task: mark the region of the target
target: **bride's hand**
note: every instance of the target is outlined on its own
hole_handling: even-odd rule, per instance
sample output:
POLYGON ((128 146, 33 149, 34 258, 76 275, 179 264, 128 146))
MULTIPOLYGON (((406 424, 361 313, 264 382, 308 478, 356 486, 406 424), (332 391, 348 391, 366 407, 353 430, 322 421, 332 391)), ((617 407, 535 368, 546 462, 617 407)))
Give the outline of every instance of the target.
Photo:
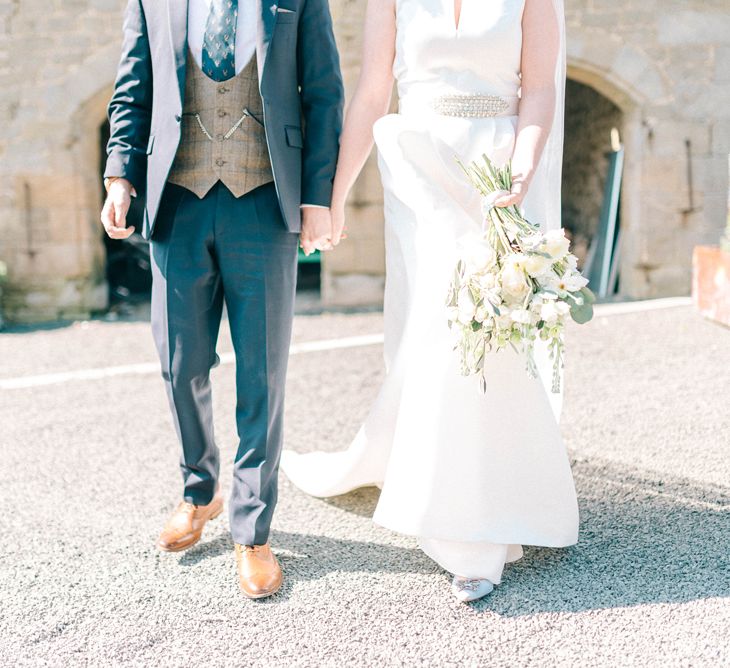
POLYGON ((520 206, 527 192, 527 187, 525 183, 521 181, 516 181, 512 183, 511 191, 495 199, 493 205, 496 207, 501 207, 520 206))
POLYGON ((345 209, 344 204, 339 204, 333 203, 331 210, 332 227, 331 240, 332 247, 336 247, 341 241, 347 238, 345 223, 345 209))

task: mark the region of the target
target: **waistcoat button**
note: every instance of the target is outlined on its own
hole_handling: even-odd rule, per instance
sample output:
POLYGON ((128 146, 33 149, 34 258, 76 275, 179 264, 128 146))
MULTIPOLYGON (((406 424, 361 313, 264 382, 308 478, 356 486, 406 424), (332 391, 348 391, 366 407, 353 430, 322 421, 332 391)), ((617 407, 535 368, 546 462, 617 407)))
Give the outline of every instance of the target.
POLYGON ((216 159, 216 165, 220 167, 224 166, 226 163, 226 161, 220 158, 216 159))
POLYGON ((228 88, 226 86, 222 85, 217 88, 219 94, 225 94, 227 91, 228 93, 228 88))
POLYGON ((217 112, 218 117, 222 118, 228 115, 226 111, 223 109, 219 109, 217 112))
POLYGON ((215 139, 218 141, 222 141, 224 140, 224 136, 222 133, 218 133, 217 135, 216 133, 215 139))

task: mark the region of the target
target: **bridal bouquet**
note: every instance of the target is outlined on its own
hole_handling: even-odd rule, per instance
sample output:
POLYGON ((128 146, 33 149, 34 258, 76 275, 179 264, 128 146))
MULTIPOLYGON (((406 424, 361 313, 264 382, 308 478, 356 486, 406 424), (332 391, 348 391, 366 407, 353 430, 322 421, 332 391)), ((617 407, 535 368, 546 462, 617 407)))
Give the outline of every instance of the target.
POLYGON ((511 164, 498 168, 484 155, 483 162, 461 167, 483 197, 484 226, 482 235, 466 240, 450 286, 447 301, 449 325, 457 338, 455 349, 460 354, 462 375, 479 375, 482 392, 487 391, 484 364, 487 353, 509 347, 524 354, 528 375, 537 377, 537 369, 534 357, 534 343, 539 338, 547 343, 553 365, 552 392, 559 393, 564 344, 563 335, 568 314, 578 323, 585 323, 592 319, 594 296, 586 286, 588 281, 577 271, 577 259, 569 250, 569 242, 562 229, 542 233, 537 225, 527 221, 516 207, 500 208, 492 203, 512 187, 511 164))

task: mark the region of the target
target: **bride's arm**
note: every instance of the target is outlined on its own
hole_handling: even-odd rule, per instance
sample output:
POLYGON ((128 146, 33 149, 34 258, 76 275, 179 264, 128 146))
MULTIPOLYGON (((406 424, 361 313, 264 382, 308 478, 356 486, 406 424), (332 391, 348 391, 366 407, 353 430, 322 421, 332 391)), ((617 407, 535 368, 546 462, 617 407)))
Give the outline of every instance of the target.
POLYGON ((554 0, 526 0, 522 21, 523 37, 521 63, 521 95, 516 140, 512 158, 513 184, 511 195, 500 198, 495 204, 502 207, 520 204, 525 195, 538 164, 551 129, 555 107, 556 94, 555 85, 555 73, 560 45, 558 18, 555 13, 554 0))
POLYGON ((338 245, 343 231, 345 201, 373 146, 372 130, 374 123, 388 111, 393 87, 393 77, 392 70, 395 52, 395 0, 368 0, 364 29, 362 67, 359 81, 346 113, 342 134, 332 198, 332 245, 338 245))

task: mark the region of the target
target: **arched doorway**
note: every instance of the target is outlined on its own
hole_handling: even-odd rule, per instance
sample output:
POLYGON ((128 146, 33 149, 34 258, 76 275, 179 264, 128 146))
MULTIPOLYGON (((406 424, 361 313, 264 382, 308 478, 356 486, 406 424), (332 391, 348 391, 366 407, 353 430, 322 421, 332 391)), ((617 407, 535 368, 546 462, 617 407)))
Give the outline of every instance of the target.
POLYGON ((623 129, 623 113, 619 107, 592 87, 572 79, 568 79, 566 88, 565 137, 562 192, 563 196, 562 213, 564 226, 572 237, 574 251, 581 261, 585 261, 591 244, 597 233, 605 194, 609 165, 608 157, 612 149, 611 131, 617 129, 620 135, 623 129))

